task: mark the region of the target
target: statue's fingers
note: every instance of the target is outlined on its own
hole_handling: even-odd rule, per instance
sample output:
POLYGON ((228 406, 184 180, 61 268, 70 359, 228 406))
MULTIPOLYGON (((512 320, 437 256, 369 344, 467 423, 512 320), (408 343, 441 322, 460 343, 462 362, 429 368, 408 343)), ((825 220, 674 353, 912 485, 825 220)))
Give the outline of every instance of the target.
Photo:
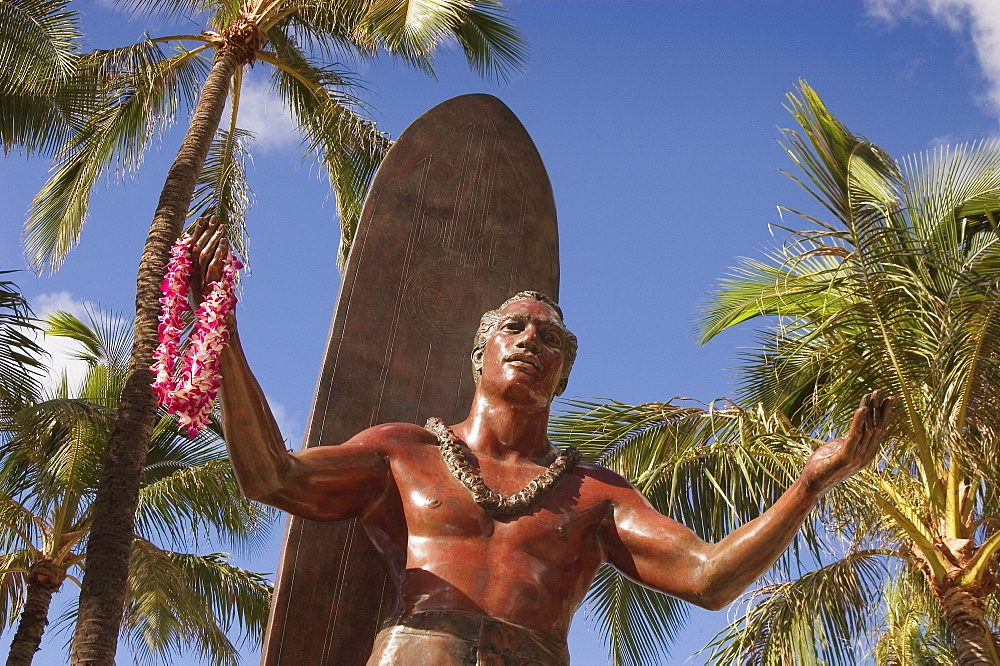
POLYGON ((843 438, 849 442, 853 447, 857 445, 850 440, 856 440, 862 436, 866 430, 865 424, 867 417, 867 410, 864 406, 860 406, 855 412, 851 422, 847 436, 843 438))
POLYGON ((217 246, 215 254, 210 263, 208 273, 209 281, 214 282, 221 279, 225 266, 226 260, 229 254, 229 249, 227 240, 223 237, 217 246))
POLYGON ((225 230, 224 225, 217 225, 204 247, 199 258, 206 270, 217 254, 220 243, 224 238, 225 230))
POLYGON ((880 408, 879 421, 881 426, 883 427, 888 419, 890 413, 896 403, 896 399, 892 396, 887 396, 882 401, 880 408))
POLYGON ((187 233, 191 236, 192 242, 195 246, 204 229, 206 223, 204 217, 199 217, 190 227, 187 233))
POLYGON ((866 426, 870 429, 876 427, 876 412, 878 408, 878 391, 876 390, 866 395, 864 403, 867 409, 866 426))
POLYGON ((869 459, 873 459, 879 452, 883 440, 881 428, 879 430, 872 433, 869 445, 869 459))

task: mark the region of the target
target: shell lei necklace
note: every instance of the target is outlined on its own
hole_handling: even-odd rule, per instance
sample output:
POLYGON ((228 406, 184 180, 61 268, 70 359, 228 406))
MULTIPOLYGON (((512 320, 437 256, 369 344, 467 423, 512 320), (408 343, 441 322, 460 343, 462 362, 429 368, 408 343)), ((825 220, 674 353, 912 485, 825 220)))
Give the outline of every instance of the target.
POLYGON ((442 458, 452 475, 465 486, 475 500, 493 519, 502 520, 524 511, 531 507, 549 492, 567 472, 571 470, 580 459, 580 454, 576 447, 567 448, 540 474, 521 491, 513 495, 505 496, 492 490, 473 469, 449 427, 440 418, 430 417, 424 428, 437 437, 442 458))

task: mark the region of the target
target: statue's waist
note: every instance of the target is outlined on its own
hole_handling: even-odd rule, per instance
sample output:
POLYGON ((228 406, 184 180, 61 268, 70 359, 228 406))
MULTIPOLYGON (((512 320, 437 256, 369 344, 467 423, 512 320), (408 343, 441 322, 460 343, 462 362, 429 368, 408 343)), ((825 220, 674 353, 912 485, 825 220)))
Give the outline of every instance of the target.
POLYGON ((531 629, 486 615, 446 610, 433 610, 393 616, 385 621, 377 639, 370 664, 410 663, 392 660, 407 656, 418 649, 424 654, 429 649, 458 660, 453 662, 449 659, 438 663, 484 664, 501 663, 560 665, 569 664, 569 655, 565 641, 558 641, 531 629), (495 662, 492 657, 517 657, 515 662, 495 662))

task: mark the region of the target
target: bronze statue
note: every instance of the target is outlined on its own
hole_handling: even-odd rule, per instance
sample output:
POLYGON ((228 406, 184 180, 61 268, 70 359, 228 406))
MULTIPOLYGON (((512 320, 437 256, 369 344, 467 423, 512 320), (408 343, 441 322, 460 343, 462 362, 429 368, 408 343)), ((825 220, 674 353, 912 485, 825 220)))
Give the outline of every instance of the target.
MULTIPOLYGON (((311 520, 331 521, 358 516, 384 560, 399 591, 397 611, 378 636, 369 664, 566 664, 568 626, 601 564, 607 562, 641 584, 709 609, 721 609, 739 595, 777 560, 825 490, 867 465, 875 456, 892 400, 876 391, 864 398, 845 437, 830 440, 811 456, 797 480, 768 511, 715 544, 706 543, 685 526, 659 513, 622 477, 597 465, 578 462, 574 451, 559 453, 546 436, 551 400, 565 388, 576 345, 557 305, 535 292, 523 292, 484 317, 472 356, 478 380, 469 418, 450 427, 432 419, 426 427, 393 422, 366 429, 343 444, 288 453, 262 392, 245 359, 233 319, 229 345, 222 355, 222 413, 227 445, 240 486, 248 497, 311 520)), ((196 283, 206 284, 219 272, 219 259, 227 249, 218 222, 199 221, 195 231, 196 283)), ((194 283, 191 296, 197 301, 199 289, 194 283)))

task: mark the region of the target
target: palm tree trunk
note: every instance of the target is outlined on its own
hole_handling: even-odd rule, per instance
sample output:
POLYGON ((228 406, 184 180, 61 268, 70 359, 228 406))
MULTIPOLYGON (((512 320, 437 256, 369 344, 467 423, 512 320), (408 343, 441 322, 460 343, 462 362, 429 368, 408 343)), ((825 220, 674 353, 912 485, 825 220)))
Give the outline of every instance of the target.
POLYGON ((959 665, 964 666, 1000 664, 1000 653, 984 615, 984 599, 970 590, 959 586, 936 590, 935 594, 941 606, 948 626, 955 638, 955 644, 959 665))
POLYGON ((78 618, 72 646, 71 665, 113 666, 126 595, 129 553, 134 532, 134 516, 137 505, 141 474, 155 420, 157 405, 150 386, 153 376, 149 369, 158 339, 159 291, 172 245, 181 232, 199 175, 221 120, 233 73, 250 60, 245 43, 231 43, 228 32, 221 37, 227 41, 217 48, 214 62, 203 88, 188 131, 166 178, 143 252, 137 279, 135 338, 128 377, 124 386, 93 506, 93 522, 87 549, 86 570, 81 589, 78 618))
POLYGON ((38 650, 43 633, 48 623, 47 615, 53 594, 61 587, 66 575, 65 569, 45 560, 33 565, 27 577, 27 591, 25 603, 18 623, 18 627, 10 647, 7 666, 29 666, 38 650))

